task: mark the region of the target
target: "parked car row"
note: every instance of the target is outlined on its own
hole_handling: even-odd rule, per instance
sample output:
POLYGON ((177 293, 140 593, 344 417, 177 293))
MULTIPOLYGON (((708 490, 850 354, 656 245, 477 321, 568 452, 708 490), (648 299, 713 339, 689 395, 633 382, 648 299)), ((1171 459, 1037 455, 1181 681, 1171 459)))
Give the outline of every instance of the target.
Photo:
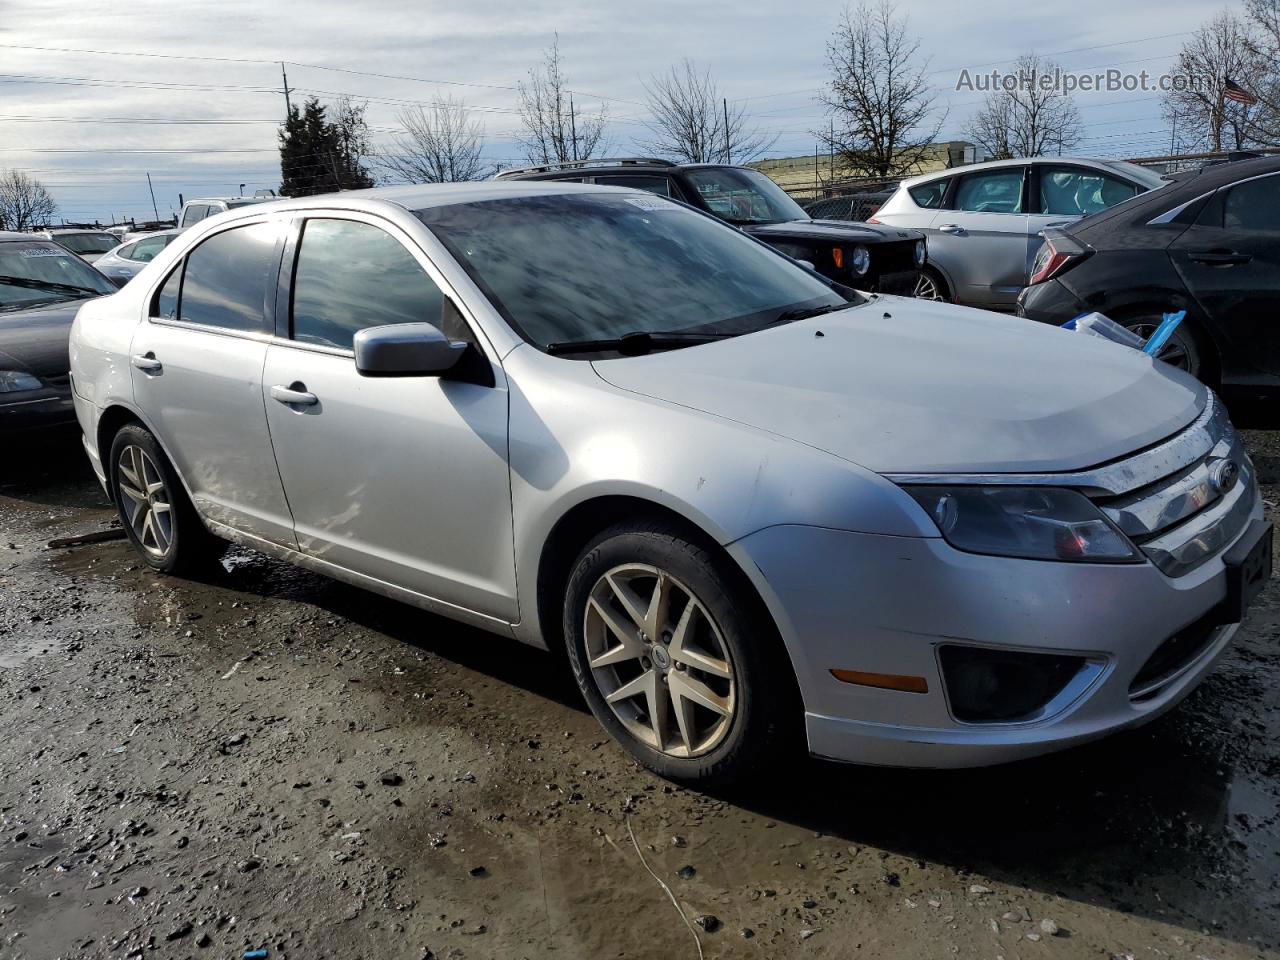
POLYGON ((138 553, 158 572, 191 570, 229 540, 534 646, 562 649, 596 719, 637 761, 665 776, 693 783, 741 778, 797 753, 887 765, 964 767, 1032 756, 1149 722, 1183 699, 1214 666, 1270 573, 1271 539, 1252 466, 1214 393, 1185 373, 1131 349, 989 311, 854 291, 817 260, 818 272, 723 219, 796 222, 765 185, 725 167, 646 167, 682 198, 525 175, 488 183, 384 188, 234 210, 183 231, 115 295, 82 302, 70 337, 73 396, 87 454, 138 553))

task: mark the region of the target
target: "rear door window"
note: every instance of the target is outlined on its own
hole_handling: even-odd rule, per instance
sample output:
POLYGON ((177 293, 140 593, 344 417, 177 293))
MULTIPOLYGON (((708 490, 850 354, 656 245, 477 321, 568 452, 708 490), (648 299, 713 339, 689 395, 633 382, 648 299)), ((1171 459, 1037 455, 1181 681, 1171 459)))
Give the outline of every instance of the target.
POLYGON ((1096 170, 1078 167, 1045 165, 1039 168, 1039 212, 1049 215, 1084 216, 1099 212, 1136 195, 1139 189, 1136 185, 1096 170))
POLYGON ((598 185, 633 188, 653 193, 662 196, 671 196, 670 181, 667 177, 657 176, 629 176, 606 176, 594 178, 594 183, 598 185))
POLYGON ((1280 232, 1280 176, 1272 175, 1243 182, 1229 188, 1226 192, 1222 207, 1223 211, 1222 226, 1234 230, 1280 232))
POLYGON ((442 326, 446 297, 409 251, 398 240, 379 227, 359 221, 317 218, 306 221, 298 250, 293 285, 291 328, 293 338, 299 342, 351 350, 356 331, 378 325, 424 322, 442 326))
POLYGON ((936 209, 942 206, 950 180, 944 179, 920 185, 909 189, 909 194, 915 204, 919 207, 927 209, 936 209))
POLYGON ((999 169, 966 175, 959 179, 954 207, 961 211, 995 213, 1023 213, 1022 199, 1023 167, 999 169))
POLYGON ((119 251, 119 255, 140 262, 150 262, 167 244, 169 237, 149 237, 134 243, 127 253, 123 250, 119 251))
POLYGON ((206 205, 200 204, 192 204, 186 208, 183 214, 181 225, 185 227, 196 223, 205 218, 209 215, 210 208, 206 205))
POLYGON ((184 322, 242 332, 266 332, 266 305, 268 290, 274 295, 276 270, 279 262, 280 227, 277 223, 267 222, 237 227, 215 234, 195 247, 187 256, 177 311, 178 319, 184 322))

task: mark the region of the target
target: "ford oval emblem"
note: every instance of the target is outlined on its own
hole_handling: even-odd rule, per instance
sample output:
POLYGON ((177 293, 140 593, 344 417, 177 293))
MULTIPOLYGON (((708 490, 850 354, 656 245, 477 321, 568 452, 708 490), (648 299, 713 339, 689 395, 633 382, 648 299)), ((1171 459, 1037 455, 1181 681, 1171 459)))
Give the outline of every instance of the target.
POLYGON ((1218 461, 1211 466, 1209 476, 1210 483, 1219 494, 1225 495, 1235 486, 1239 478, 1239 466, 1233 460, 1226 459, 1218 461))

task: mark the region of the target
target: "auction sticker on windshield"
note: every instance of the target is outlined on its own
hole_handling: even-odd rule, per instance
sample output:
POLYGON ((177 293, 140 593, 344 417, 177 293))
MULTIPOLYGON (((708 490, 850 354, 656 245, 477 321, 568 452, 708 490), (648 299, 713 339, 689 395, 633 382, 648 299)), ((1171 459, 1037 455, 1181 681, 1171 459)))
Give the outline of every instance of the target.
POLYGON ((18 251, 21 256, 25 258, 48 257, 66 256, 66 252, 64 249, 55 247, 36 247, 32 248, 25 248, 18 251))
POLYGON ((643 210, 650 211, 673 210, 678 210, 682 208, 666 200, 656 197, 626 197, 626 202, 643 210))

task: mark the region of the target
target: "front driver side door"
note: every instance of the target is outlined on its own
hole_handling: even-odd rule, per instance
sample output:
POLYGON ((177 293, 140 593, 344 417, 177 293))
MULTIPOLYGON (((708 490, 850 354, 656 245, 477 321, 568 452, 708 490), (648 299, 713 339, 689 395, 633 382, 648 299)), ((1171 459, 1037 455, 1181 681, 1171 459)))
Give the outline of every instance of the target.
POLYGON ((443 604, 509 623, 517 620, 507 439, 508 395, 500 364, 490 361, 468 323, 442 288, 440 276, 411 238, 381 218, 346 212, 311 216, 300 223, 281 275, 292 272, 292 298, 282 294, 277 340, 268 348, 263 378, 264 399, 278 466, 293 514, 299 548, 311 557, 443 604), (353 334, 364 327, 425 321, 438 324, 450 337, 472 342, 471 377, 368 378, 356 372, 352 350, 353 334))

